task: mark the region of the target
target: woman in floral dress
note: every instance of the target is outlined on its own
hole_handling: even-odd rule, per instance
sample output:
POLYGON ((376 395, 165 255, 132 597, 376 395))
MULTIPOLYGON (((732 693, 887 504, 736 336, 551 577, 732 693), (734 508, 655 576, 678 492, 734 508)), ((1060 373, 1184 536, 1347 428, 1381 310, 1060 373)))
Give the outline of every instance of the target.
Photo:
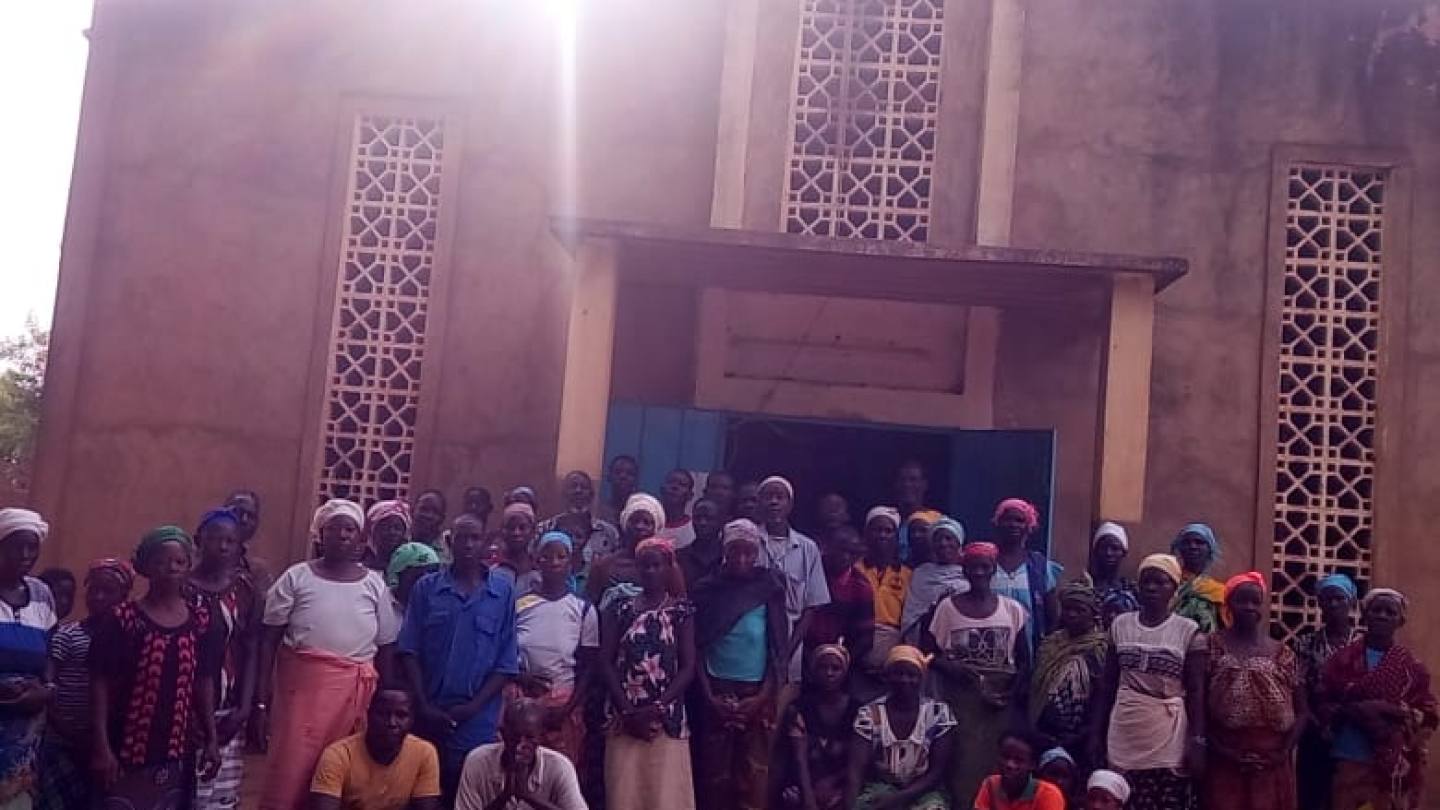
POLYGON ((643 810, 653 808, 692 810, 695 805, 684 695, 694 676, 695 654, 691 604, 667 587, 674 581, 675 553, 668 539, 652 538, 640 542, 635 550, 641 593, 616 599, 601 617, 601 658, 611 705, 605 751, 606 799, 608 810, 643 810))

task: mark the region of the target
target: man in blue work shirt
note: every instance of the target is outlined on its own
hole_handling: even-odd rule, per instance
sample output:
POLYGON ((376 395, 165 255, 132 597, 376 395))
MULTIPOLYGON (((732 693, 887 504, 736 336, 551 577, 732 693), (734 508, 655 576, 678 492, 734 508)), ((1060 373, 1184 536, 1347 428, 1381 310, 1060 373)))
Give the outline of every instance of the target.
POLYGON ((495 741, 503 686, 519 671, 515 623, 513 583, 508 578, 492 576, 482 561, 485 529, 477 517, 464 514, 455 520, 451 534, 453 563, 447 568, 423 577, 412 589, 397 647, 417 701, 419 726, 440 750, 442 787, 448 800, 453 797, 465 755, 476 746, 495 741))

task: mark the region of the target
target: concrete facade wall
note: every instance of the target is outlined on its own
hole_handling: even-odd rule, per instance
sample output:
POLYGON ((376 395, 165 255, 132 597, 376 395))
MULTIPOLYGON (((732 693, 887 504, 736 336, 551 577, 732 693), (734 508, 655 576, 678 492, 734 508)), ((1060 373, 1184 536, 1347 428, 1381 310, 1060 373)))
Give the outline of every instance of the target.
MULTIPOLYGON (((1226 542, 1224 571, 1268 562, 1271 514, 1255 495, 1272 473, 1257 462, 1276 440, 1262 378, 1267 283, 1282 270, 1269 250, 1270 208, 1272 158, 1283 144, 1323 161, 1378 154, 1401 160, 1400 175, 1414 191, 1408 211, 1393 197, 1386 229, 1406 242, 1388 242, 1384 278, 1408 285, 1408 300, 1388 301, 1382 324, 1393 363, 1381 380, 1382 426, 1390 452, 1380 455, 1375 579, 1423 593, 1440 569, 1440 559, 1428 537, 1440 511, 1440 422, 1429 404, 1440 389, 1440 332, 1431 316, 1440 299, 1440 136, 1440 6, 1432 2, 1151 2, 1125 4, 1123 15, 1056 0, 1032 0, 1027 12, 1014 222, 1015 245, 1182 255, 1191 261, 1190 275, 1157 299, 1146 520, 1131 532, 1139 551, 1159 550, 1185 521, 1208 519, 1226 542)), ((1407 633, 1433 660, 1440 651, 1440 627, 1415 621, 1407 633)))
MULTIPOLYGON (((236 486, 258 487, 267 502, 262 554, 288 558, 298 547, 312 467, 301 446, 317 428, 312 348, 323 343, 334 280, 326 234, 338 207, 335 172, 350 104, 420 101, 449 111, 463 132, 445 318, 431 372, 443 380, 415 487, 442 485, 455 501, 466 483, 551 485, 571 279, 548 225, 553 213, 695 225, 709 223, 727 0, 616 0, 580 5, 573 112, 567 112, 555 4, 452 2, 338 2, 100 0, 62 274, 36 499, 58 528, 48 555, 70 564, 124 548, 150 524, 193 516, 236 486), (577 174, 566 182, 564 150, 573 113, 577 174)), ((1389 489, 1375 561, 1381 580, 1416 588, 1440 571, 1440 555, 1423 542, 1440 513, 1440 425, 1425 405, 1440 394, 1440 230, 1430 226, 1440 213, 1440 6, 1423 0, 1142 0, 1109 6, 1028 0, 1025 9, 1012 242, 1018 246, 1188 257, 1191 275, 1158 297, 1145 521, 1136 530, 1136 554, 1163 546, 1180 523, 1206 517, 1227 541, 1226 571, 1249 566, 1268 540, 1268 515, 1256 505, 1267 433, 1261 392, 1267 279, 1278 270, 1268 252, 1272 158, 1280 144, 1368 147, 1401 156, 1413 195, 1408 267, 1385 268, 1410 279, 1404 332, 1389 337, 1403 358, 1381 385, 1394 393, 1384 426, 1403 449, 1381 460, 1389 489)), ((1081 564, 1093 499, 1101 344, 1087 318, 1010 311, 1001 316, 993 404, 995 426, 1060 428, 1056 537, 1062 562, 1081 564)), ((987 3, 949 0, 945 113, 937 237, 961 242, 973 234, 984 60, 987 3)), ((617 364, 614 395, 683 404, 696 302, 670 287, 623 292, 617 334, 620 358, 654 341, 672 348, 653 369, 617 364)), ((793 43, 794 7, 763 1, 750 129, 755 152, 782 170, 793 43)), ((750 177, 744 189, 746 227, 771 229, 778 220, 779 175, 750 177)), ((1422 648, 1440 652, 1440 628, 1414 627, 1422 648)))
POLYGON ((526 481, 550 488, 568 303, 567 261, 549 233, 551 215, 564 212, 700 224, 708 220, 720 41, 713 36, 719 2, 669 4, 616 0, 581 23, 576 52, 577 201, 566 202, 557 155, 563 122, 557 20, 548 4, 376 2, 360 14, 350 3, 208 2, 178 4, 163 0, 100 0, 91 36, 93 52, 69 223, 35 500, 57 527, 46 558, 77 566, 98 554, 123 552, 156 522, 187 521, 235 487, 257 488, 265 504, 260 556, 288 559, 301 551, 314 462, 301 447, 320 425, 310 350, 326 342, 336 269, 326 263, 328 230, 340 206, 335 173, 355 103, 384 113, 389 105, 428 104, 453 116, 463 150, 455 223, 450 250, 444 336, 431 336, 435 349, 425 372, 442 378, 432 437, 413 473, 414 488, 441 485, 456 505, 465 485, 480 481, 495 489, 526 481))

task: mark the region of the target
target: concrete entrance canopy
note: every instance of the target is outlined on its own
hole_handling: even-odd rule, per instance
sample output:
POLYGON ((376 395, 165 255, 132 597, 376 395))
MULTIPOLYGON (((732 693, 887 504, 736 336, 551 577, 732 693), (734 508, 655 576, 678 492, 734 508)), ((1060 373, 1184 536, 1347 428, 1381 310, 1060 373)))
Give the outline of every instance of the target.
MULTIPOLYGON (((1023 318, 1025 332, 1043 331, 1053 319, 1072 319, 1094 343, 1099 357, 1091 377, 1095 420, 1090 446, 1089 517, 1136 520, 1142 516, 1149 405, 1154 296, 1186 274, 1187 262, 1178 258, 1087 254, 1062 251, 976 246, 949 247, 909 243, 825 238, 769 232, 670 226, 588 219, 559 219, 552 227, 574 261, 574 288, 569 323, 556 464, 557 475, 572 469, 600 470, 616 349, 616 312, 622 284, 694 288, 698 297, 722 291, 952 305, 1023 318)), ((992 338, 989 362, 999 386, 1018 364, 1013 356, 997 367, 995 357, 1006 353, 992 338)), ((715 364, 714 347, 706 345, 702 316, 697 323, 695 365, 715 364)), ((995 428, 1008 420, 987 401, 980 417, 965 426, 995 428)), ((886 411, 886 421, 907 422, 902 409, 886 411)), ((1027 418, 1045 422, 1043 413, 1027 418)), ((1044 375, 1044 368, 1025 372, 1044 375)))

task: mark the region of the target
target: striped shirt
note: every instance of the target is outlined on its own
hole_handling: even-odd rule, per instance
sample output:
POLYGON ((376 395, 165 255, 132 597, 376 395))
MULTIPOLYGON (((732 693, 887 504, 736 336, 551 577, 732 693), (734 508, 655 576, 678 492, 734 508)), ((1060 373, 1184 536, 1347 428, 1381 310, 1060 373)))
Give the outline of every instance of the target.
POLYGON ((54 666, 56 693, 50 711, 50 720, 66 740, 88 745, 90 738, 89 686, 90 682, 88 663, 91 638, 88 629, 79 621, 63 623, 54 633, 49 644, 49 656, 54 666))

